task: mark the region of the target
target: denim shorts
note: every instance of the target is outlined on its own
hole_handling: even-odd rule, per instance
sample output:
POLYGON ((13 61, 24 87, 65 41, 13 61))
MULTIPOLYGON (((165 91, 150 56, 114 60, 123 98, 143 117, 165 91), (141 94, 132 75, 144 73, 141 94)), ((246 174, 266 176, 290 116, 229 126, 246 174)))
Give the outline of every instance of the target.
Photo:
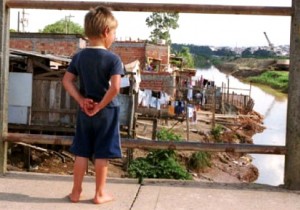
POLYGON ((119 124, 119 115, 120 109, 117 105, 117 107, 106 107, 98 112, 97 114, 91 117, 87 116, 83 111, 79 110, 77 115, 76 132, 70 150, 74 155, 82 157, 100 159, 106 159, 119 158, 122 156, 121 151, 119 124))

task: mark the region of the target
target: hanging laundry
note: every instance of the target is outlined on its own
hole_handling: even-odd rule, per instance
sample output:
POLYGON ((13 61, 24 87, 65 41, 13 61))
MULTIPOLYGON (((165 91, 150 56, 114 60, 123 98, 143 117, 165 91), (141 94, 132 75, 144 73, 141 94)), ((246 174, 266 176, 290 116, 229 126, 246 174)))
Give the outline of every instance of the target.
POLYGON ((147 89, 145 89, 144 92, 145 95, 144 100, 142 103, 143 106, 148 107, 150 106, 152 95, 152 91, 147 89))

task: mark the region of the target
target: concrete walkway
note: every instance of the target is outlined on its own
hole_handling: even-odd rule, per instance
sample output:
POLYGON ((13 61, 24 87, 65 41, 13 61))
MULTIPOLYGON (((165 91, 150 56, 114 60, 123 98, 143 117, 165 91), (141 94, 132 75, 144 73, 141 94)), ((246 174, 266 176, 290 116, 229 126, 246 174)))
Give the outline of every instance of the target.
POLYGON ((93 210, 179 210, 265 210, 300 210, 300 191, 288 191, 281 188, 255 184, 228 184, 212 183, 188 181, 146 180, 143 185, 139 185, 136 180, 130 179, 108 179, 107 190, 115 196, 116 200, 112 202, 100 205, 96 205, 91 202, 94 190, 94 177, 86 177, 84 181, 84 190, 81 202, 77 203, 70 203, 66 196, 70 191, 72 183, 72 176, 66 176, 31 173, 10 172, 5 175, 0 177, 0 210, 7 210, 93 210))

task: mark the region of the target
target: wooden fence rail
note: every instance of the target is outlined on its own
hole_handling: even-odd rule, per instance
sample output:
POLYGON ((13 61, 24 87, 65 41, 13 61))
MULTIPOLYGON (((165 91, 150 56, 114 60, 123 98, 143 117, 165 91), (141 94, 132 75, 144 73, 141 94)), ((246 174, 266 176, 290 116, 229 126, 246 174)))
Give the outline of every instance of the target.
POLYGON ((230 14, 253 15, 292 16, 292 11, 291 7, 276 7, 254 6, 235 6, 227 5, 229 6, 219 5, 181 4, 174 4, 152 3, 143 3, 105 2, 101 2, 93 1, 95 2, 77 1, 59 1, 37 0, 8 0, 6 4, 9 8, 22 8, 43 9, 74 10, 89 10, 91 7, 95 7, 101 5, 110 7, 116 11, 146 12, 171 12, 192 13, 215 14, 230 14))
MULTIPOLYGON (((164 141, 155 141, 136 139, 123 138, 121 143, 123 148, 154 149, 170 149, 186 151, 196 151, 219 152, 235 152, 242 153, 265 154, 274 154, 283 155, 287 152, 285 146, 264 145, 242 144, 208 143, 188 142, 182 141, 178 142, 164 141)), ((35 134, 13 133, 8 133, 4 140, 8 142, 20 142, 32 144, 43 144, 66 145, 71 145, 72 141, 72 136, 39 135, 35 134)))

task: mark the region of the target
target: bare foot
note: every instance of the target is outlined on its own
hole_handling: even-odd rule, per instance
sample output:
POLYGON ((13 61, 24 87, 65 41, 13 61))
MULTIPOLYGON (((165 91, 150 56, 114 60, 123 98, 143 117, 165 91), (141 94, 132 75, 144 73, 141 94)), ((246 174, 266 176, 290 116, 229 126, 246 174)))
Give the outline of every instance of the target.
POLYGON ((114 197, 108 194, 105 194, 101 196, 96 195, 93 200, 94 203, 97 204, 101 204, 109 202, 114 200, 114 197))
POLYGON ((79 202, 80 198, 80 193, 75 193, 73 192, 69 194, 68 197, 71 202, 75 203, 79 202))

